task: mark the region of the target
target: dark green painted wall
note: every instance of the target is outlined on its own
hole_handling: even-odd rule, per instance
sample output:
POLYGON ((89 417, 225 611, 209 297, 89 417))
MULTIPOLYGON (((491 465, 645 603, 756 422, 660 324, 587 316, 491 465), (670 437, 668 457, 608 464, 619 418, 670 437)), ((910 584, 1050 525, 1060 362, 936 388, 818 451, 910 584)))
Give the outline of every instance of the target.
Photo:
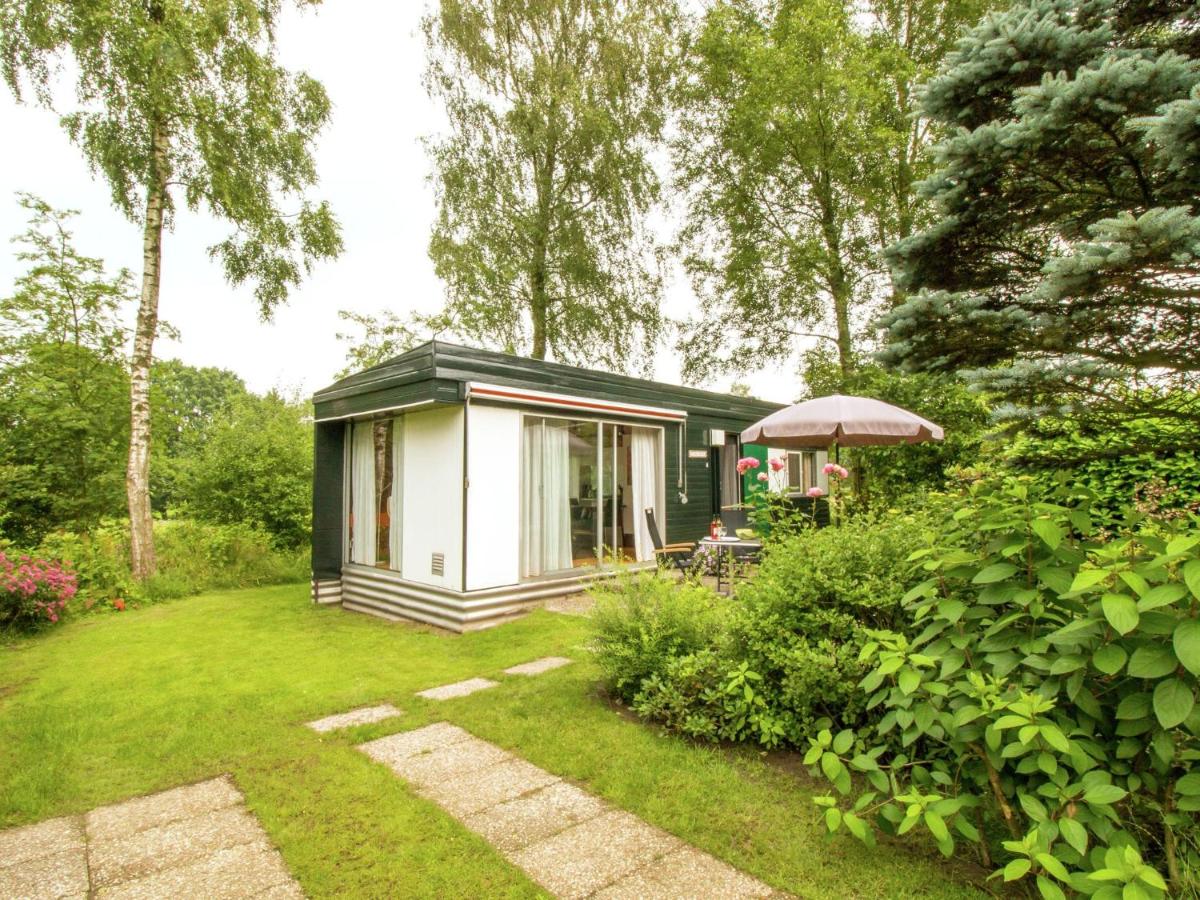
POLYGON ((343 523, 345 519, 343 500, 344 472, 345 424, 340 421, 315 424, 312 535, 312 568, 314 578, 339 578, 341 569, 343 523))

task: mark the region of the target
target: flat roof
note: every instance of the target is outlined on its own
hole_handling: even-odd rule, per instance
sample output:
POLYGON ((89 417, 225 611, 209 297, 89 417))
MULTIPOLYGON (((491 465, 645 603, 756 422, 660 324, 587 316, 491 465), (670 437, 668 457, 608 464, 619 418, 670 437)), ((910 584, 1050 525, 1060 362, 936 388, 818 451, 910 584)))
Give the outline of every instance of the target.
POLYGON ((781 408, 782 404, 665 383, 609 372, 458 345, 442 341, 429 341, 414 349, 338 381, 312 395, 317 419, 347 417, 406 405, 461 402, 467 382, 481 382, 652 406, 671 406, 712 418, 748 424, 781 408))

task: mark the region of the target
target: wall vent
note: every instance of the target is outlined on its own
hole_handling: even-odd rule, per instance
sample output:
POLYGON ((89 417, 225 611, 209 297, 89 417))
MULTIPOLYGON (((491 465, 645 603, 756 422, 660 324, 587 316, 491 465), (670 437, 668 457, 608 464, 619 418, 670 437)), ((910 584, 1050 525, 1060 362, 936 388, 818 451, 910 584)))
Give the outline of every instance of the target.
POLYGON ((443 576, 445 571, 445 560, 444 553, 438 552, 433 552, 431 560, 431 574, 435 576, 443 576))

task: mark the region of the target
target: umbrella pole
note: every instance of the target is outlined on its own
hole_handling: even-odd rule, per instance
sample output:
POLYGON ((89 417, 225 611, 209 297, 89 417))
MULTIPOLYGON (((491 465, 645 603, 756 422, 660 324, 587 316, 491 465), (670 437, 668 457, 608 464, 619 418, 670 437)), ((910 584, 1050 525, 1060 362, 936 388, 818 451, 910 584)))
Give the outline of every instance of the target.
MULTIPOLYGON (((840 524, 837 508, 837 504, 834 500, 834 490, 835 485, 831 482, 830 502, 830 523, 835 526, 840 524)), ((835 441, 833 445, 834 453, 834 463, 840 465, 840 445, 835 441)), ((839 498, 840 500, 840 489, 839 492, 839 498)))

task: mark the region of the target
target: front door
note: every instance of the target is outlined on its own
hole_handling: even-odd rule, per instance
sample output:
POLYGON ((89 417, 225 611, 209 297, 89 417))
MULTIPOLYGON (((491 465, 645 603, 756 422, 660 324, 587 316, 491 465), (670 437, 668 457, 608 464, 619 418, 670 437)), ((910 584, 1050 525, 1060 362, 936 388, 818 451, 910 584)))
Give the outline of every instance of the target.
POLYGON ((740 479, 737 469, 740 449, 737 436, 726 435, 724 444, 713 449, 713 514, 718 516, 723 508, 736 505, 741 502, 740 479))

